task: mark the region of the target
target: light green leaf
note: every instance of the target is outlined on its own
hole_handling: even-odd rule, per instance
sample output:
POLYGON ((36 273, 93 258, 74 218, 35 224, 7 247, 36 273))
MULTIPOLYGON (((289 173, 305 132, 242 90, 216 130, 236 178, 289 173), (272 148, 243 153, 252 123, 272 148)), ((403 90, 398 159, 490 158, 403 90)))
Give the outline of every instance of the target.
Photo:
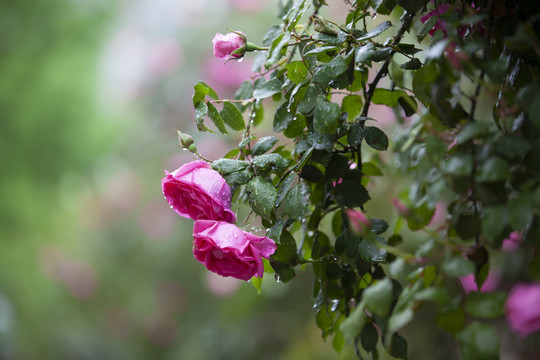
POLYGON ((359 41, 362 41, 370 39, 376 37, 389 28, 392 27, 392 23, 390 21, 386 21, 378 25, 373 29, 364 35, 356 39, 359 41))
POLYGON ((271 182, 261 177, 256 176, 247 184, 246 189, 248 196, 248 202, 255 213, 268 220, 269 220, 277 197, 277 191, 271 182))
POLYGON ((220 113, 220 114, 225 124, 227 125, 232 129, 237 131, 244 130, 245 126, 244 120, 241 112, 235 105, 228 101, 224 101, 223 108, 220 113))
POLYGON ((299 84, 304 81, 308 72, 308 70, 305 65, 303 61, 294 61, 286 65, 287 73, 287 77, 296 84, 299 84))
POLYGON ((222 118, 220 114, 213 104, 209 102, 207 102, 208 112, 208 116, 222 134, 226 134, 228 133, 226 129, 222 118))
POLYGON ((315 107, 314 118, 313 123, 315 131, 322 133, 333 133, 339 126, 340 108, 338 104, 326 101, 323 96, 320 96, 315 107))

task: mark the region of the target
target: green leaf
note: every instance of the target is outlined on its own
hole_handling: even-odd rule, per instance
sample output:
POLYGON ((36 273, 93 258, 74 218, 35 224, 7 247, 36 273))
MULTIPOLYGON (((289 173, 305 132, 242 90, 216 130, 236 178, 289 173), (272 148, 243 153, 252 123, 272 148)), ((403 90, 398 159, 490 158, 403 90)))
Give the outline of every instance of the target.
POLYGON ((485 161, 480 167, 476 173, 475 180, 479 182, 494 182, 503 181, 509 178, 510 174, 510 164, 503 159, 497 156, 492 156, 485 161))
POLYGON ((533 280, 537 282, 540 282, 540 251, 536 251, 529 264, 529 265, 528 269, 532 279, 533 280))
POLYGON ((248 196, 248 201, 254 212, 265 219, 269 220, 277 197, 277 190, 271 182, 263 178, 256 176, 247 184, 246 189, 248 196))
POLYGON ((208 108, 206 104, 201 101, 196 104, 195 109, 195 114, 197 129, 200 131, 211 131, 211 130, 203 124, 204 120, 208 112, 208 108))
POLYGON ((400 90, 391 91, 386 89, 376 88, 374 92, 372 99, 373 103, 381 105, 386 105, 390 107, 393 107, 399 104, 398 100, 401 97, 407 96, 406 93, 400 90))
POLYGON ((360 335, 360 339, 362 346, 368 353, 374 350, 377 344, 379 337, 378 332, 373 323, 370 322, 365 324, 360 335))
POLYGON ((280 239, 275 252, 272 256, 272 258, 284 263, 290 264, 294 266, 297 258, 298 257, 297 252, 297 246, 294 237, 286 230, 281 233, 280 239))
POLYGON ((257 156, 253 159, 252 163, 259 171, 271 170, 279 172, 287 168, 289 161, 281 155, 277 153, 273 153, 267 154, 257 156))
POLYGON ((344 179, 343 181, 336 185, 336 194, 337 192, 336 200, 344 206, 353 208, 354 207, 360 207, 367 202, 370 198, 368 193, 364 186, 358 181, 344 179))
POLYGON ((211 167, 221 174, 228 174, 246 169, 249 165, 249 162, 244 160, 224 159, 218 159, 212 163, 211 167))
POLYGON ((226 134, 228 133, 226 129, 222 118, 218 111, 212 103, 208 102, 206 104, 208 108, 208 116, 222 134, 226 134))
POLYGON ((373 218, 369 221, 371 221, 371 232, 372 232, 379 235, 383 233, 387 230, 389 226, 387 222, 385 220, 376 218, 373 218))
POLYGON ((369 43, 357 49, 355 56, 355 63, 368 64, 371 60, 375 53, 375 46, 373 43, 369 43))
POLYGON ((457 134, 456 139, 458 144, 463 144, 468 141, 472 140, 479 137, 482 137, 490 133, 492 127, 490 123, 486 122, 470 122, 464 126, 462 130, 457 134))
POLYGON ((319 88, 315 85, 309 85, 304 96, 304 97, 297 107, 297 111, 305 115, 307 115, 314 109, 317 102, 317 99, 320 94, 319 88))
POLYGON ((283 84, 279 79, 274 78, 262 83, 257 84, 257 85, 253 91, 253 97, 256 99, 261 99, 269 97, 277 93, 281 92, 281 88, 283 84))
POLYGON ((341 331, 346 340, 347 341, 352 342, 361 332, 363 328, 366 318, 364 311, 365 309, 363 303, 359 303, 356 307, 348 317, 341 323, 340 328, 341 331))
POLYGON ((383 238, 376 236, 375 240, 369 239, 364 239, 360 242, 359 247, 359 254, 363 261, 369 264, 374 263, 381 263, 386 261, 387 257, 386 250, 380 248, 375 242, 384 243, 383 238))
POLYGON ((304 215, 307 210, 309 191, 310 187, 304 182, 300 182, 288 192, 287 196, 286 196, 284 205, 286 214, 292 219, 301 219, 304 215))
POLYGON ((388 28, 392 27, 392 23, 390 21, 386 21, 378 25, 373 29, 364 35, 356 39, 359 41, 362 41, 370 39, 375 37, 379 35, 383 32, 387 30, 388 28))
POLYGON ((475 265, 471 261, 467 260, 460 255, 456 255, 450 257, 443 262, 443 268, 447 275, 453 277, 459 277, 467 275, 475 271, 475 265))
POLYGON ((356 146, 360 145, 364 137, 364 129, 362 125, 358 124, 351 124, 347 136, 347 140, 348 144, 352 146, 356 146))
POLYGON ((299 113, 297 113, 286 129, 283 132, 286 137, 290 138, 294 138, 299 136, 303 134, 306 127, 306 120, 305 116, 299 113))
POLYGON ((460 214, 458 217, 454 227, 459 237, 465 240, 475 237, 479 233, 481 226, 480 218, 476 215, 472 214, 460 214))
POLYGON ((404 111, 406 116, 409 117, 413 115, 417 112, 418 109, 416 101, 410 96, 406 95, 399 98, 398 101, 399 105, 401 106, 404 111))
POLYGON ((474 164, 474 160, 471 154, 465 153, 456 153, 455 155, 446 160, 443 164, 443 171, 448 174, 459 176, 467 176, 471 174, 473 170, 474 164))
POLYGON ((453 334, 457 333, 458 331, 462 329, 465 323, 465 313, 463 308, 459 307, 455 309, 450 309, 440 313, 436 317, 436 323, 440 328, 453 334))
POLYGON ((434 27, 437 22, 438 18, 437 16, 431 16, 420 28, 418 31, 417 36, 419 42, 421 42, 425 37, 434 27))
POLYGON ((220 113, 221 116, 225 124, 229 126, 233 130, 237 131, 244 130, 245 126, 244 120, 241 112, 235 105, 228 101, 223 102, 223 108, 220 113))
POLYGON ((320 96, 315 107, 314 117, 313 124, 315 131, 323 134, 328 133, 333 133, 339 126, 340 108, 338 104, 326 101, 323 96, 320 96))
POLYGON ((247 170, 243 170, 224 175, 223 176, 228 185, 232 187, 233 186, 244 185, 248 183, 251 179, 253 177, 253 173, 246 169, 247 170))
POLYGON ((262 278, 256 277, 255 276, 250 279, 250 282, 255 289, 256 289, 258 294, 261 294, 262 278))
POLYGON ((329 45, 331 46, 327 46, 317 47, 314 49, 308 51, 303 55, 306 56, 315 55, 329 51, 334 51, 338 49, 340 47, 329 45))
POLYGON ((294 270, 292 266, 288 264, 275 260, 272 258, 270 258, 270 264, 274 270, 275 272, 275 278, 277 282, 281 282, 286 283, 293 279, 296 275, 294 270))
POLYGON ((283 56, 285 52, 287 45, 291 38, 290 32, 286 32, 281 34, 273 41, 271 46, 269 47, 267 60, 264 65, 267 69, 276 64, 283 56))
POLYGON ((253 146, 252 151, 252 155, 260 155, 265 153, 271 149, 278 141, 277 137, 271 136, 267 136, 265 137, 259 138, 255 145, 253 146))
POLYGON ((296 84, 299 84, 304 81, 308 72, 308 70, 306 66, 303 61, 294 61, 286 65, 287 72, 287 76, 290 80, 296 84))
POLYGON ((389 319, 388 326, 389 332, 393 332, 397 331, 402 328, 410 322, 414 317, 414 311, 410 308, 406 308, 406 309, 398 312, 394 312, 389 319))
POLYGON ((276 132, 280 132, 284 130, 291 124, 293 120, 293 116, 287 103, 283 103, 276 111, 274 115, 273 126, 273 130, 276 132))
POLYGON ((362 164, 362 173, 367 176, 382 176, 383 174, 381 170, 374 164, 371 162, 366 162, 362 164))
POLYGON ((312 79, 312 83, 320 85, 326 87, 328 83, 347 70, 348 66, 342 56, 337 56, 329 62, 321 66, 314 74, 312 79))
POLYGON ((345 344, 345 339, 341 331, 338 329, 335 334, 332 341, 332 345, 334 349, 337 353, 340 353, 342 350, 345 344))
POLYGON ((465 310, 470 314, 478 318, 485 319, 495 319, 504 316, 505 312, 505 303, 507 294, 502 292, 470 292, 466 300, 465 310))
POLYGON ((316 183, 322 180, 323 176, 322 172, 316 167, 312 165, 305 165, 302 169, 300 176, 302 178, 308 181, 316 183))
POLYGON ((363 295, 363 299, 365 302, 366 308, 370 311, 375 315, 382 317, 386 316, 389 313, 394 294, 393 291, 393 286, 391 280, 387 278, 379 281, 365 289, 363 295))
POLYGON ((404 338, 400 335, 398 333, 394 333, 391 340, 391 343, 389 351, 391 356, 395 357, 399 359, 407 359, 408 348, 408 344, 405 338, 404 338))
POLYGON ((496 330, 490 326, 479 322, 473 322, 468 326, 457 334, 457 338, 460 343, 460 352, 463 360, 485 360, 498 359, 499 357, 500 341, 496 330))
POLYGON ((351 121, 356 118, 356 117, 360 112, 363 106, 363 104, 362 97, 358 95, 349 95, 344 97, 342 101, 341 112, 346 112, 348 115, 349 120, 351 121))
POLYGON ((417 70, 421 68, 423 64, 422 63, 418 58, 414 58, 400 65, 400 67, 406 70, 417 70))
POLYGON ((195 92, 194 92, 192 100, 193 100, 193 105, 196 106, 200 101, 204 102, 206 95, 208 95, 214 99, 218 99, 218 97, 215 91, 209 86, 205 83, 201 81, 201 82, 197 83, 194 87, 195 92))
POLYGON ((278 195, 276 201, 276 206, 278 206, 282 203, 290 188, 296 176, 295 172, 291 173, 284 179, 279 187, 278 191, 278 195))
POLYGON ((376 127, 368 126, 364 128, 364 138, 367 144, 376 150, 383 151, 387 150, 389 143, 388 137, 386 135, 383 131, 376 127))

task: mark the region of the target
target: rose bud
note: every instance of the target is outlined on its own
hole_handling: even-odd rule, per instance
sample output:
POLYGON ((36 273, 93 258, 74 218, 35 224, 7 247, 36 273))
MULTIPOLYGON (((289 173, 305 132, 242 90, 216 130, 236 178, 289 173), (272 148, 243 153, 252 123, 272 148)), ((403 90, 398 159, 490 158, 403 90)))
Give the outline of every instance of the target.
POLYGON ((364 234, 365 232, 370 230, 372 224, 368 217, 364 213, 360 211, 351 209, 347 209, 346 214, 349 220, 351 229, 354 232, 360 235, 364 234))
POLYGON ((268 258, 276 251, 276 244, 270 239, 266 237, 260 237, 244 231, 233 224, 221 221, 203 220, 199 220, 194 223, 193 234, 193 253, 195 258, 200 262, 205 265, 207 269, 222 276, 235 278, 247 281, 253 277, 262 277, 264 270, 262 257, 268 258))
POLYGON ((162 189, 164 196, 173 209, 181 216, 195 220, 202 219, 217 220, 221 220, 229 222, 236 222, 236 215, 230 210, 231 202, 231 190, 224 178, 207 163, 203 161, 194 161, 184 165, 172 173, 165 172, 166 176, 162 180, 162 189))
POLYGON ((505 304, 506 310, 506 319, 513 331, 523 337, 540 330, 540 283, 532 283, 528 284, 524 283, 518 283, 511 290, 505 304))
POLYGON ((226 59, 230 57, 235 58, 240 58, 244 56, 245 52, 246 38, 243 33, 231 32, 225 35, 218 33, 215 35, 212 41, 213 45, 214 55, 219 59, 226 59))

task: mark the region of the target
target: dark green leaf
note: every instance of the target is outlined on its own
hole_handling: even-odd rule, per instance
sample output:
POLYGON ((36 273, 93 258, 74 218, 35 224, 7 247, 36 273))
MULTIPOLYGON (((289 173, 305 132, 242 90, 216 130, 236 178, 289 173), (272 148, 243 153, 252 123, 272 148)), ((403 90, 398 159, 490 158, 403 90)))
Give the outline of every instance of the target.
POLYGON ((328 133, 333 133, 339 127, 340 109, 339 105, 335 103, 326 101, 323 96, 320 96, 317 101, 315 108, 313 124, 315 131, 323 134, 328 133))
POLYGON ((309 186, 304 182, 300 182, 294 187, 289 191, 285 199, 285 211, 288 216, 292 219, 301 219, 304 215, 307 209, 309 193, 309 186))
POLYGON ((300 176, 304 179, 308 181, 316 183, 322 180, 323 176, 322 172, 316 167, 312 165, 305 165, 302 169, 300 176))
POLYGON ((271 258, 270 260, 270 264, 274 270, 275 272, 275 278, 277 282, 281 282, 286 283, 293 279, 296 275, 294 270, 292 266, 288 264, 275 260, 271 258))
POLYGON ((391 343, 389 351, 392 356, 397 358, 400 359, 407 359, 408 347, 407 340, 397 333, 394 333, 392 337, 391 343))
POLYGON ((238 108, 230 102, 225 101, 223 105, 223 109, 222 109, 220 114, 225 124, 229 126, 232 129, 237 131, 244 130, 245 126, 244 120, 242 114, 238 108))
POLYGON ((387 222, 385 220, 376 218, 372 218, 371 221, 371 231, 376 234, 381 234, 385 232, 388 228, 389 226, 387 222))
POLYGON ((347 141, 349 145, 353 146, 357 146, 360 145, 363 139, 364 135, 364 129, 362 125, 358 124, 351 124, 347 137, 347 141))
POLYGON ((279 187, 278 192, 278 194, 276 202, 276 206, 279 206, 285 198, 296 176, 297 175, 293 172, 294 173, 289 174, 282 182, 279 187))
POLYGON ((253 177, 253 173, 251 172, 247 169, 246 169, 244 170, 243 170, 223 175, 225 180, 229 186, 233 186, 244 185, 248 183, 251 179, 253 177))
POLYGON ((389 143, 388 138, 383 131, 376 127, 371 127, 369 126, 364 128, 364 138, 367 144, 376 150, 383 151, 387 150, 389 143))
POLYGON ((332 155, 326 167, 326 172, 325 170, 326 177, 331 179, 334 178, 340 178, 349 167, 348 161, 348 157, 338 154, 332 154, 332 155))
POLYGON ((368 353, 374 350, 377 344, 378 340, 378 332, 374 325, 370 322, 371 323, 366 323, 363 328, 360 337, 360 339, 362 346, 368 353))
POLYGON ((463 308, 459 307, 455 309, 450 309, 445 311, 438 314, 435 321, 438 326, 442 329, 451 333, 455 333, 462 329, 465 323, 465 314, 463 308))
POLYGON ((366 189, 360 182, 351 180, 344 180, 336 185, 336 190, 337 194, 336 198, 338 202, 344 206, 353 208, 354 207, 359 207, 361 206, 370 199, 369 195, 366 189))
POLYGON ((207 101, 208 112, 208 116, 222 134, 226 134, 228 133, 226 129, 222 118, 218 111, 212 103, 208 102, 207 101))
POLYGON ((320 94, 319 88, 315 85, 310 85, 307 89, 303 99, 298 105, 297 111, 305 115, 307 115, 314 109, 317 102, 317 99, 320 94))
POLYGON ((278 141, 277 137, 271 136, 267 136, 259 139, 253 147, 252 150, 252 155, 260 155, 265 153, 271 149, 278 141))
POLYGON ((375 46, 373 43, 369 43, 357 49, 355 56, 355 61, 356 63, 367 64, 371 61, 371 59, 375 53, 375 46))
POLYGON ((306 127, 306 120, 305 116, 299 113, 297 113, 290 124, 289 125, 285 130, 284 132, 283 132, 286 137, 290 138, 294 138, 299 136, 303 134, 306 127))
POLYGON ((406 70, 417 70, 421 68, 423 64, 422 63, 418 58, 413 58, 413 59, 400 65, 400 67, 406 70))
POLYGON ((459 237, 465 240, 475 237, 479 233, 481 225, 480 219, 477 215, 471 214, 460 214, 458 218, 454 227, 459 237))
POLYGON ((222 159, 218 159, 212 163, 212 168, 222 174, 228 174, 246 169, 250 163, 244 160, 222 159))
POLYGON ((359 41, 362 41, 373 38, 379 35, 386 30, 392 26, 392 24, 390 21, 386 21, 378 25, 373 29, 366 34, 356 39, 359 41))
POLYGON ((374 164, 371 162, 366 162, 362 164, 362 173, 367 176, 382 176, 383 174, 381 170, 374 164))
POLYGON ((280 132, 284 130, 291 124, 293 120, 293 116, 289 108, 287 103, 283 103, 276 111, 274 116, 273 127, 274 132, 280 132))
POLYGON ((510 165, 508 162, 497 156, 493 156, 489 158, 481 165, 476 174, 475 180, 479 182, 494 182, 503 181, 509 178, 510 172, 510 165))
POLYGON ((273 153, 269 154, 260 155, 255 157, 252 162, 255 167, 260 171, 271 170, 279 172, 280 171, 285 170, 289 163, 289 160, 285 159, 284 157, 277 153, 273 153))
POLYGON ((334 46, 321 46, 323 47, 318 47, 314 49, 308 51, 303 55, 305 56, 314 55, 322 53, 329 51, 334 51, 338 49, 338 47, 334 46))
POLYGON ((328 83, 347 70, 348 66, 342 56, 336 56, 333 60, 321 66, 314 74, 312 80, 313 84, 318 84, 324 87, 328 86, 328 83))
POLYGON ((282 232, 280 237, 279 244, 277 244, 277 248, 275 252, 272 256, 272 258, 281 262, 293 265, 294 267, 297 257, 297 246, 294 237, 286 230, 282 232))
POLYGON ((472 173, 474 164, 474 160, 471 154, 465 153, 456 153, 455 155, 446 160, 443 164, 443 169, 445 173, 454 175, 459 176, 467 176, 472 173))
POLYGON ((434 27, 437 22, 438 18, 437 16, 432 16, 427 19, 427 20, 420 28, 418 31, 417 36, 419 42, 421 42, 425 37, 434 27))
POLYGON ((385 262, 387 257, 387 251, 378 247, 377 242, 381 243, 382 241, 380 237, 377 237, 376 240, 364 239, 360 242, 359 247, 359 252, 360 256, 364 262, 371 264, 372 263, 378 263, 385 262))
POLYGON ((258 84, 253 91, 253 97, 256 99, 261 99, 269 97, 277 93, 281 92, 281 88, 283 84, 279 79, 274 78, 266 82, 258 84))
POLYGON ((258 176, 252 179, 246 186, 246 191, 248 195, 248 202, 255 213, 266 219, 270 219, 271 214, 277 197, 277 191, 273 184, 267 180, 258 176))
POLYGON ((506 293, 500 292, 472 292, 467 296, 465 310, 470 314, 478 318, 485 319, 495 319, 504 316, 505 310, 506 293))
POLYGON ((473 273, 475 269, 475 264, 467 260, 460 255, 455 255, 445 260, 443 264, 443 268, 447 275, 453 277, 459 277, 467 275, 473 273))

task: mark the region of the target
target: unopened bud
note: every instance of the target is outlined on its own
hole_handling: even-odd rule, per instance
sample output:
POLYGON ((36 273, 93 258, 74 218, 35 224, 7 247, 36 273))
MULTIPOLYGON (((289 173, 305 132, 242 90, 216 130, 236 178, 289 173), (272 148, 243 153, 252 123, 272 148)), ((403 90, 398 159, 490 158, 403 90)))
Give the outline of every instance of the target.
POLYGON ((178 135, 179 143, 182 148, 188 148, 193 145, 194 147, 194 139, 189 135, 177 130, 178 135))

